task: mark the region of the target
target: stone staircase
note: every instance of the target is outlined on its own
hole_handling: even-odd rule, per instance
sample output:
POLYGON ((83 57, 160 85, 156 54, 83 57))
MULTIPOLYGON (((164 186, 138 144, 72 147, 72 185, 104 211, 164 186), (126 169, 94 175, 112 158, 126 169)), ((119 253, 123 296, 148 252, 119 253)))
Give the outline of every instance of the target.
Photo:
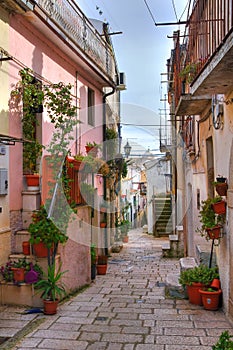
POLYGON ((153 204, 155 219, 154 232, 155 237, 168 236, 173 233, 172 216, 172 202, 171 197, 170 195, 162 197, 158 196, 153 198, 153 204))

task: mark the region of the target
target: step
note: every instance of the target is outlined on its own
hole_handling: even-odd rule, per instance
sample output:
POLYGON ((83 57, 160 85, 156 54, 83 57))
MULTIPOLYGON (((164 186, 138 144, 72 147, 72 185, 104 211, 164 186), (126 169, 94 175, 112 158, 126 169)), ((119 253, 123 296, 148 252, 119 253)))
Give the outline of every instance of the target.
POLYGON ((0 301, 1 305, 19 305, 35 307, 41 307, 43 306, 43 302, 38 293, 37 295, 34 289, 34 286, 31 284, 22 283, 18 285, 13 284, 15 283, 10 283, 0 282, 0 301))
POLYGON ((198 265, 194 257, 184 257, 179 260, 180 264, 180 267, 181 271, 196 267, 197 265, 198 267, 198 265))

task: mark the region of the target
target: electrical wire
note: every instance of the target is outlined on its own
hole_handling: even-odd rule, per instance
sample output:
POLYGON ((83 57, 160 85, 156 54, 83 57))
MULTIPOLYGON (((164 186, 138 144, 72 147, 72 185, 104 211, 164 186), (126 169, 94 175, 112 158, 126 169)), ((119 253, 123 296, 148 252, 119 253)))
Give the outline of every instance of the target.
POLYGON ((156 27, 157 25, 157 24, 154 17, 152 12, 146 0, 144 0, 144 2, 152 19, 154 24, 155 24, 156 27))
POLYGON ((174 12, 177 22, 178 22, 178 18, 175 4, 174 0, 172 0, 172 4, 174 12))

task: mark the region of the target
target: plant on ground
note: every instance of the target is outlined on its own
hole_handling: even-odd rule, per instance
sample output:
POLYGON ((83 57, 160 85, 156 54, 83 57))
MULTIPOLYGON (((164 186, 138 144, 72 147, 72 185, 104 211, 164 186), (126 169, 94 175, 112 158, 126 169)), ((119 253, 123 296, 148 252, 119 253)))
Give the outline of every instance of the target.
POLYGON ((227 331, 223 331, 220 336, 216 344, 212 346, 212 350, 233 350, 233 341, 231 339, 233 336, 229 334, 229 333, 228 329, 227 331))
POLYGON ((210 268, 202 264, 198 266, 196 266, 196 267, 181 271, 179 279, 179 282, 182 286, 191 285, 194 283, 202 283, 202 284, 207 286, 211 283, 214 278, 219 278, 219 274, 218 269, 219 268, 215 267, 210 268))

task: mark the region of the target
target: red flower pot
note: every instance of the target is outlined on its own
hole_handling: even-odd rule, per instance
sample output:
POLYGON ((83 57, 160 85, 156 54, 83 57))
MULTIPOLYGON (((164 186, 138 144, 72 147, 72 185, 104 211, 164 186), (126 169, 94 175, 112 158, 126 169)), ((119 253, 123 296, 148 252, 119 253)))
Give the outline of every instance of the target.
POLYGON ((189 302, 196 305, 202 305, 202 300, 201 295, 199 290, 203 287, 203 284, 201 283, 192 283, 192 285, 187 285, 187 291, 189 299, 189 302))
POLYGON ((222 201, 215 203, 212 205, 213 209, 216 214, 225 214, 226 212, 226 203, 223 199, 222 201))
POLYGON ((220 290, 221 288, 221 283, 219 279, 218 278, 214 278, 216 279, 213 279, 212 284, 211 282, 210 288, 212 288, 216 290, 220 290))
MULTIPOLYGON (((37 243, 33 244, 33 250, 35 255, 40 258, 44 258, 48 256, 48 249, 44 243, 42 242, 37 243)), ((51 247, 50 252, 51 255, 53 251, 51 247)))
POLYGON ((11 269, 13 272, 13 278, 15 282, 24 282, 25 269, 23 268, 12 267, 11 269))
POLYGON ((219 183, 215 185, 216 191, 220 196, 225 196, 227 195, 227 191, 228 187, 227 183, 219 183))
POLYGON ((96 267, 97 271, 97 274, 100 275, 105 275, 107 271, 107 264, 105 265, 98 265, 98 263, 96 267))
POLYGON ((57 313, 58 300, 53 301, 51 300, 43 300, 44 306, 44 314, 48 315, 52 315, 57 313))
POLYGON ((23 254, 26 255, 30 255, 30 243, 27 241, 23 242, 22 241, 22 246, 23 254))
POLYGON ((219 304, 220 296, 222 292, 222 290, 221 289, 217 291, 211 291, 200 289, 200 293, 202 298, 202 302, 205 309, 209 310, 213 310, 213 311, 218 309, 219 308, 219 304))
POLYGON ((96 157, 98 152, 98 148, 94 147, 86 146, 85 145, 86 151, 87 154, 93 156, 91 157, 96 157))
POLYGON ((210 239, 219 239, 221 236, 221 226, 218 225, 212 228, 206 228, 207 233, 210 239))
POLYGON ((107 225, 107 223, 105 222, 100 222, 100 226, 101 228, 105 228, 107 225))
POLYGON ((28 186, 30 190, 35 190, 39 188, 39 180, 40 178, 39 174, 29 174, 25 175, 27 186, 28 186))

